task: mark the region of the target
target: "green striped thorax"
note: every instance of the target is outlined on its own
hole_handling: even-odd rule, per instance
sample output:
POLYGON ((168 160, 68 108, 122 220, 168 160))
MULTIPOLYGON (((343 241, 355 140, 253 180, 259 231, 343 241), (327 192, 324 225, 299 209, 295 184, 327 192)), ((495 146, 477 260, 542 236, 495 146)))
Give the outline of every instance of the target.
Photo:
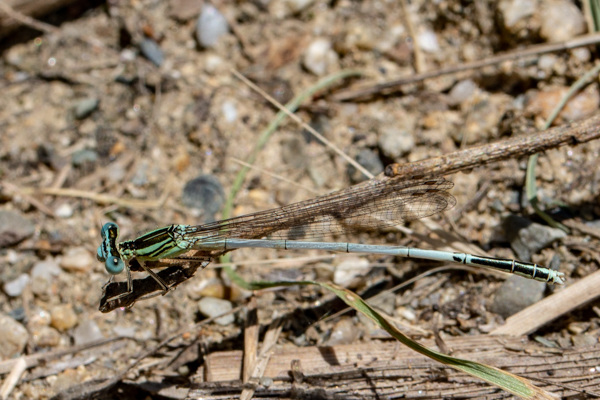
POLYGON ((113 275, 117 275, 123 271, 125 267, 125 261, 134 258, 141 260, 156 260, 167 258, 175 257, 190 250, 190 243, 183 239, 186 225, 172 225, 154 230, 135 239, 117 244, 117 239, 119 235, 119 230, 118 225, 112 222, 108 222, 103 227, 101 231, 102 243, 98 248, 97 255, 98 260, 105 263, 105 267, 108 272, 113 275))

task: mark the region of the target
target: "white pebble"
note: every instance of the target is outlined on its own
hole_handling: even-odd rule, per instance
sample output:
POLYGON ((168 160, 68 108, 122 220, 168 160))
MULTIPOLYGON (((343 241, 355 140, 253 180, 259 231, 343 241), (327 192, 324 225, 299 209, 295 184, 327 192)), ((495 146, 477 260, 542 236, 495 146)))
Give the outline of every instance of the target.
POLYGON ((200 45, 206 48, 213 48, 222 36, 228 33, 229 29, 227 21, 218 9, 209 4, 205 4, 199 17, 197 22, 196 33, 197 38, 200 45))
POLYGON ((6 252, 6 261, 10 264, 15 264, 19 259, 18 253, 12 249, 8 249, 6 252))
POLYGON ((25 274, 21 274, 20 276, 15 279, 4 284, 4 291, 8 296, 13 297, 20 296, 23 291, 30 280, 29 275, 25 274))
POLYGON ((231 123, 236 121, 238 113, 237 112, 237 108, 235 103, 231 101, 224 101, 221 107, 224 119, 228 122, 231 123))
POLYGON ((56 208, 55 213, 58 217, 63 218, 68 218, 72 216, 73 214, 73 210, 72 206, 66 203, 62 204, 56 208))
POLYGON ((333 70, 337 67, 338 57, 336 53, 332 49, 331 44, 326 38, 319 38, 312 42, 305 51, 303 58, 303 64, 306 69, 317 76, 321 76, 333 70))
POLYGON ((553 54, 544 54, 539 57, 537 63, 539 68, 547 73, 552 71, 555 64, 556 64, 557 60, 557 56, 553 54))
POLYGON ((436 34, 430 30, 426 30, 420 33, 419 33, 417 37, 417 41, 421 49, 426 52, 433 53, 437 53, 440 49, 436 34))
POLYGON ((537 9, 537 0, 508 0, 500 2, 498 8, 502 16, 501 20, 504 22, 504 26, 511 32, 513 28, 517 28, 517 24, 521 21, 531 16, 537 9))
POLYGON ((210 74, 214 74, 218 72, 223 70, 223 65, 224 63, 222 58, 215 54, 207 54, 203 64, 204 71, 210 74))
POLYGON ((449 98, 450 104, 459 104, 473 96, 478 88, 477 84, 471 79, 467 79, 459 82, 450 90, 449 94, 449 98))
POLYGON ((404 318, 410 321, 416 321, 417 318, 415 313, 413 309, 403 306, 396 308, 396 313, 403 318, 404 318))
POLYGON ((369 262, 367 259, 355 257, 345 259, 336 267, 333 280, 335 284, 345 287, 349 287, 355 279, 364 275, 370 270, 369 262))
POLYGON ((590 50, 587 48, 577 48, 572 50, 571 49, 571 54, 577 59, 582 62, 588 62, 591 58, 590 50))
POLYGON ((561 0, 553 0, 540 3, 541 24, 540 35, 550 42, 562 42, 573 38, 585 32, 586 28, 585 18, 582 13, 571 1, 561 0))

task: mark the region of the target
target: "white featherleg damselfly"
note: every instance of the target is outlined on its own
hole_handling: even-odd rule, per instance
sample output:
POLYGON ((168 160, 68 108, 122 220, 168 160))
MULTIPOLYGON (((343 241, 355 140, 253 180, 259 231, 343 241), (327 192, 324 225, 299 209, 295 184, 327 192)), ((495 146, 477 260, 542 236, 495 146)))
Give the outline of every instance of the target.
POLYGON ((444 178, 422 179, 396 179, 392 178, 376 178, 334 193, 282 207, 197 226, 181 225, 172 225, 154 230, 135 239, 117 243, 119 232, 118 226, 111 222, 105 224, 101 230, 102 242, 98 249, 97 258, 104 263, 107 271, 114 276, 126 270, 127 276, 127 291, 108 299, 112 301, 132 293, 133 289, 130 268, 130 263, 139 269, 138 265, 156 280, 165 295, 170 287, 144 263, 176 258, 192 250, 224 252, 241 248, 314 249, 338 252, 378 254, 456 263, 498 270, 553 284, 563 284, 565 274, 532 263, 453 252, 421 249, 400 246, 378 245, 316 241, 328 235, 337 235, 362 229, 376 229, 430 216, 454 206, 456 201, 448 191, 454 184, 444 178))

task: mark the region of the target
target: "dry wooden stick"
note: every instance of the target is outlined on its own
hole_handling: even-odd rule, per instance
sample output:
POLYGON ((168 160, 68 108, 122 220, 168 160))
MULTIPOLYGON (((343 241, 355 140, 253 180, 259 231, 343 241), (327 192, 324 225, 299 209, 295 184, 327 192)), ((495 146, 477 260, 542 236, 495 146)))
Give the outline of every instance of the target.
MULTIPOLYGON (((306 347, 282 346, 275 349, 265 369, 264 377, 270 378, 271 383, 268 387, 260 385, 256 388, 256 396, 274 397, 283 396, 291 390, 299 397, 308 396, 317 389, 323 398, 372 399, 398 397, 451 398, 456 397, 478 399, 503 399, 506 395, 494 388, 488 387, 470 377, 452 372, 442 375, 437 379, 432 379, 432 369, 440 367, 434 361, 415 354, 411 350, 393 342, 371 342, 366 344, 341 345, 328 347, 306 347), (290 360, 299 360, 296 364, 310 367, 302 371, 303 381, 291 380, 290 360)), ((523 338, 501 337, 486 335, 470 335, 445 338, 446 343, 457 357, 467 356, 486 363, 495 365, 538 382, 543 382, 546 389, 564 397, 585 394, 589 396, 597 396, 600 389, 600 378, 596 372, 597 361, 600 354, 600 345, 585 348, 559 349, 544 347, 523 338)), ((240 351, 214 352, 206 358, 205 375, 197 374, 188 397, 192 398, 219 399, 224 392, 231 396, 243 389, 239 376, 242 367, 240 351)), ((427 346, 434 346, 433 340, 425 340, 427 346)))
MULTIPOLYGON (((71 355, 77 353, 96 347, 121 340, 136 340, 135 338, 120 336, 111 338, 99 340, 81 345, 76 345, 66 349, 62 349, 44 353, 37 353, 23 357, 26 363, 26 368, 32 368, 42 364, 48 363, 53 360, 57 359, 66 355, 71 355)), ((10 359, 6 360, 0 361, 0 374, 5 374, 10 372, 15 366, 18 359, 10 359)))
POLYGON ((372 84, 361 88, 357 88, 341 91, 332 96, 331 99, 337 101, 363 100, 374 95, 388 95, 400 90, 401 86, 422 81, 441 76, 469 70, 478 69, 506 61, 543 54, 561 51, 597 44, 600 40, 600 33, 595 33, 564 42, 532 46, 523 50, 517 50, 512 52, 501 54, 482 60, 448 67, 429 72, 421 73, 395 80, 377 84, 372 84))
POLYGON ((476 146, 438 157, 407 164, 392 164, 386 167, 385 176, 393 177, 419 178, 423 177, 447 175, 461 171, 473 169, 475 167, 514 157, 529 155, 566 145, 575 145, 591 141, 600 138, 600 112, 586 119, 539 132, 535 132, 488 144, 476 146))
POLYGON ((256 364, 257 355, 258 355, 259 332, 260 326, 258 322, 257 307, 256 297, 253 296, 250 300, 247 305, 246 317, 244 333, 244 353, 242 377, 242 381, 245 383, 249 382, 256 364))

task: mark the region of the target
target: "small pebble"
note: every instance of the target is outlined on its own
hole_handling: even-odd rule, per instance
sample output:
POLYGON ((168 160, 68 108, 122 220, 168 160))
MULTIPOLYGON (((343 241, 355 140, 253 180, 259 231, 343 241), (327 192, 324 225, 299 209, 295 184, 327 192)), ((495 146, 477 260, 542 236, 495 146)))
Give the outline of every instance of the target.
POLYGON ((405 306, 401 306, 395 309, 396 314, 405 319, 409 321, 413 322, 417 321, 417 317, 415 312, 414 309, 405 306))
POLYGON ((31 278, 31 289, 34 294, 45 298, 52 295, 52 287, 57 277, 61 272, 61 270, 54 258, 48 257, 46 260, 36 263, 30 272, 31 278))
POLYGON ((89 116, 98 108, 100 100, 97 98, 88 98, 79 101, 76 105, 74 109, 74 115, 76 119, 80 120, 85 118, 89 116))
POLYGON ((506 318, 541 300, 546 288, 546 283, 513 275, 510 275, 497 291, 490 309, 494 312, 506 318))
POLYGON ((186 286, 186 293, 188 297, 194 300, 197 300, 203 297, 208 297, 224 299, 229 299, 235 301, 241 300, 251 295, 251 292, 248 292, 236 285, 232 286, 226 286, 221 279, 213 278, 208 279, 196 279, 190 282, 186 286))
POLYGON ((77 324, 78 320, 77 316, 73 308, 69 303, 64 305, 59 305, 55 307, 51 310, 51 326, 62 332, 66 331, 72 328, 77 324))
POLYGON ((47 279, 53 279, 61 273, 61 270, 58 265, 55 259, 51 257, 47 257, 44 261, 37 262, 31 270, 31 274, 32 278, 37 278, 39 277, 47 279))
POLYGON ((213 221, 215 215, 221 208, 224 202, 225 198, 223 187, 215 176, 211 175, 202 175, 192 180, 187 182, 183 189, 182 198, 182 202, 186 207, 200 210, 206 221, 213 221))
POLYGON ((144 127, 140 120, 137 118, 125 121, 120 127, 120 132, 127 136, 136 137, 143 133, 144 127))
POLYGON ((486 142, 492 139, 503 116, 504 116, 501 104, 507 98, 502 96, 478 96, 475 102, 469 104, 469 111, 466 120, 462 129, 458 129, 451 133, 451 135, 455 141, 470 144, 486 142))
POLYGON ((505 27, 510 33, 517 34, 523 22, 524 24, 526 19, 534 14, 538 9, 538 0, 504 0, 499 2, 498 9, 501 15, 501 21, 503 21, 505 27))
POLYGON ((224 60, 216 54, 211 53, 206 55, 206 57, 202 66, 205 72, 212 75, 216 74, 221 71, 223 71, 224 65, 224 60))
POLYGON ((265 2, 269 8, 269 13, 277 19, 281 19, 295 15, 299 13, 313 4, 315 0, 278 0, 276 1, 271 1, 265 2))
MULTIPOLYGON (((216 317, 225 313, 233 309, 232 303, 226 300, 209 297, 205 297, 198 301, 198 309, 201 314, 209 318, 216 317)), ((234 321, 234 314, 230 314, 216 319, 215 322, 220 325, 231 325, 234 321)))
POLYGON ((425 30, 417 35, 417 41, 421 49, 426 52, 432 53, 436 53, 440 51, 440 49, 436 34, 430 30, 425 30))
POLYGON ((470 79, 466 79, 459 82, 451 89, 448 95, 448 103, 451 105, 457 105, 469 99, 475 94, 478 89, 477 85, 474 81, 470 79))
POLYGON ((0 314, 0 338, 3 338, 0 341, 0 359, 4 360, 16 357, 22 353, 29 338, 28 332, 24 326, 12 318, 4 314, 0 314))
POLYGON ((41 327, 45 326, 49 326, 51 321, 51 316, 49 312, 43 309, 39 308, 31 312, 29 318, 27 325, 30 330, 33 331, 41 329, 41 327))
POLYGON ((199 16, 196 27, 196 36, 200 45, 205 48, 211 48, 215 47, 221 37, 225 35, 229 32, 229 27, 226 19, 220 12, 220 11, 213 6, 207 3, 205 3, 199 16))
POLYGON ((354 342, 360 335, 360 331, 356 327, 356 325, 352 318, 345 317, 339 320, 334 326, 329 337, 324 344, 326 346, 332 346, 346 344, 350 344, 354 342))
POLYGON ((92 320, 88 319, 79 324, 73 331, 73 336, 75 345, 80 345, 89 343, 97 341, 103 339, 104 337, 97 324, 92 320))
POLYGON ((318 76, 322 76, 338 68, 338 56, 332 48, 331 42, 324 38, 319 38, 312 42, 305 51, 303 57, 303 66, 310 72, 318 76))
POLYGON ((70 204, 66 203, 61 203, 55 210, 55 215, 61 218, 70 218, 73 214, 73 208, 70 204))
POLYGON ((30 221, 17 212, 8 210, 0 210, 0 248, 5 248, 20 242, 34 233, 35 227, 30 221))
POLYGON ((539 10, 541 23, 540 35, 549 42, 560 42, 572 39, 586 31, 586 23, 582 12, 572 1, 566 0, 547 0, 541 2, 539 10))
POLYGON ((203 3, 196 0, 173 0, 169 2, 169 17, 176 19, 180 21, 187 21, 193 18, 199 14, 203 3))
POLYGON ((36 330, 32 331, 32 339, 34 344, 39 347, 55 347, 59 345, 61 340, 61 335, 56 329, 49 326, 43 326, 36 330))
MULTIPOLYGON (((600 95, 597 89, 593 88, 577 93, 573 98, 572 96, 563 108, 554 124, 564 121, 574 121, 590 115, 597 111, 600 106, 600 95)), ((528 112, 538 115, 544 119, 548 118, 569 89, 566 87, 556 87, 541 91, 533 90, 528 92, 526 96, 526 108, 528 112)))
POLYGON ((26 321, 27 317, 24 307, 20 306, 13 309, 8 312, 8 316, 18 321, 18 322, 22 322, 26 321))
POLYGON ((511 247, 515 252, 520 260, 527 261, 531 260, 531 255, 536 253, 549 245, 554 241, 565 237, 566 233, 559 229, 531 222, 527 219, 512 215, 509 215, 503 222, 503 226, 506 236, 510 243, 511 247))
POLYGON ((87 149, 83 149, 74 152, 71 157, 72 164, 76 167, 80 167, 88 165, 92 165, 96 163, 98 158, 98 153, 92 150, 87 149))
POLYGON ((65 254, 62 258, 60 262, 60 266, 64 269, 68 271, 75 272, 87 272, 91 271, 92 267, 96 261, 92 255, 86 248, 82 247, 75 247, 67 250, 65 254))
POLYGON ((18 253, 12 249, 8 249, 7 251, 6 249, 5 259, 9 264, 13 265, 17 263, 20 260, 19 253, 18 253))
POLYGON ((396 159, 411 151, 415 145, 415 141, 411 132, 396 126, 386 125, 381 128, 378 144, 382 152, 389 158, 396 159))
POLYGON ((587 334, 582 334, 580 335, 576 335, 571 338, 574 347, 587 347, 596 346, 599 342, 598 337, 593 335, 587 334))
POLYGON ((151 39, 146 38, 141 41, 140 46, 140 50, 143 55, 156 66, 159 67, 163 64, 164 60, 164 54, 158 43, 151 39))
POLYGON ((549 74, 553 71, 554 67, 558 61, 558 57, 554 54, 544 54, 539 57, 537 62, 538 68, 539 68, 547 74, 549 74))
POLYGON ((266 377, 261 377, 259 381, 262 386, 266 388, 270 387, 274 382, 272 378, 266 377))
POLYGON ((11 281, 5 283, 3 287, 4 291, 7 295, 11 297, 15 297, 20 296, 27 285, 29 283, 30 279, 29 275, 25 274, 21 274, 15 279, 11 281))
POLYGON ((567 327, 568 331, 576 336, 585 332, 590 328, 590 324, 587 322, 582 322, 576 321, 578 322, 571 322, 567 327))
POLYGON ((591 54, 589 49, 587 48, 578 48, 571 50, 571 53, 575 59, 576 59, 583 63, 588 62, 589 62, 591 58, 591 54))
POLYGON ((221 107, 222 113, 223 116, 225 121, 229 123, 232 123, 236 121, 238 117, 238 113, 237 108, 235 102, 227 100, 228 101, 224 101, 221 107))
POLYGON ((369 260, 362 258, 357 258, 353 257, 351 258, 345 258, 341 263, 336 266, 333 279, 334 283, 343 287, 349 287, 347 288, 355 287, 360 282, 362 277, 368 273, 370 269, 369 260))

